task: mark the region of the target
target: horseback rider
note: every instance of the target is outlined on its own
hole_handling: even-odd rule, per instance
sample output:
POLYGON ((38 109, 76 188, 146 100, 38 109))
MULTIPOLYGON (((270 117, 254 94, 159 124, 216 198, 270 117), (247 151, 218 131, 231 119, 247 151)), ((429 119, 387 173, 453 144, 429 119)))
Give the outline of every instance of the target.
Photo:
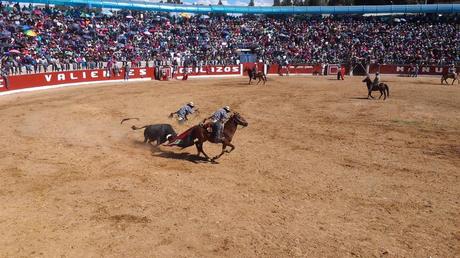
POLYGON ((194 112, 198 110, 197 108, 195 109, 194 110, 195 104, 192 102, 190 102, 180 108, 179 110, 173 113, 171 113, 169 117, 172 118, 175 113, 176 113, 179 124, 183 124, 184 122, 188 120, 188 118, 187 116, 194 113, 194 112))
POLYGON ((373 86, 378 86, 380 82, 380 73, 378 72, 376 72, 375 77, 373 81, 373 86))
POLYGON ((456 69, 455 64, 451 64, 451 65, 448 69, 448 74, 452 74, 456 75, 456 69))
POLYGON ((229 118, 230 108, 229 106, 224 106, 226 107, 221 108, 215 112, 209 117, 203 120, 203 123, 210 119, 212 122, 212 127, 214 134, 215 138, 215 142, 220 142, 224 139, 223 135, 224 125, 227 119, 229 118))
POLYGON ((252 74, 254 81, 256 79, 257 69, 257 63, 254 63, 254 65, 252 69, 252 74))

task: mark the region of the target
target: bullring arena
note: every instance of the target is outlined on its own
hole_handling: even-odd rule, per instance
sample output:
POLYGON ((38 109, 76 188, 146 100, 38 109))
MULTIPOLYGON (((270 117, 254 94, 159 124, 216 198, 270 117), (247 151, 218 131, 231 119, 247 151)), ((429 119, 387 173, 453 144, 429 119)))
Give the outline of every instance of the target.
MULTIPOLYGON (((192 257, 215 256, 240 257, 452 257, 460 255, 459 185, 460 149, 460 86, 440 86, 438 77, 408 78, 385 76, 381 79, 390 85, 390 98, 386 100, 366 100, 367 92, 361 77, 346 77, 346 81, 337 81, 331 77, 271 76, 265 86, 248 86, 244 77, 161 82, 154 81, 89 85, 1 96, 0 217, 0 257, 192 257), (162 146, 158 150, 143 143, 143 132, 130 130, 131 124, 171 123, 178 133, 198 123, 222 105, 229 105, 249 122, 249 127, 238 129, 233 140, 236 150, 223 156, 216 165, 196 157, 195 146, 184 149, 162 146), (166 116, 191 99, 199 106, 200 112, 183 126, 166 116), (140 121, 133 120, 120 125, 120 120, 126 117, 139 117, 140 121)), ((204 148, 212 157, 220 152, 220 145, 205 143, 204 148)))

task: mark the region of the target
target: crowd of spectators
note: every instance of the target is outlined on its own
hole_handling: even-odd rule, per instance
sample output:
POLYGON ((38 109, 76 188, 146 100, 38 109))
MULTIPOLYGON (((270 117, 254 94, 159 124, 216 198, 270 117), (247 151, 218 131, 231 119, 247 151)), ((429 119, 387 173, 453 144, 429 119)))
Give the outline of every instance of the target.
POLYGON ((374 17, 352 16, 307 17, 295 16, 270 17, 264 16, 198 16, 186 17, 138 11, 98 12, 74 9, 40 8, 34 6, 2 5, 0 7, 0 47, 2 51, 2 68, 11 74, 94 68, 104 68, 122 63, 123 68, 128 62, 130 66, 161 65, 173 65, 196 66, 211 64, 227 65, 239 63, 241 48, 256 55, 258 60, 270 63, 346 63, 358 60, 389 64, 425 64, 448 65, 460 62, 460 20, 458 16, 398 16, 374 17))

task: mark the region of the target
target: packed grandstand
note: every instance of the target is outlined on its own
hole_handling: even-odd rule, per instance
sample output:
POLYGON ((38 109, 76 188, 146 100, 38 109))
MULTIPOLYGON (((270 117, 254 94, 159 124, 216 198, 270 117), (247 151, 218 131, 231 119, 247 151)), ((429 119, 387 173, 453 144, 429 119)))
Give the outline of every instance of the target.
POLYGON ((239 64, 242 51, 252 54, 258 60, 267 63, 290 64, 347 63, 361 61, 369 63, 397 64, 448 65, 460 63, 460 21, 458 15, 436 15, 365 16, 360 15, 334 16, 223 16, 209 16, 205 15, 185 16, 143 11, 122 10, 116 11, 89 10, 83 11, 77 8, 57 8, 1 4, 0 9, 2 14, 0 18, 0 45, 3 53, 2 68, 6 73, 12 74, 83 69, 102 68, 111 63, 121 62, 130 63, 132 67, 151 65, 179 65, 183 66, 222 65, 239 64))

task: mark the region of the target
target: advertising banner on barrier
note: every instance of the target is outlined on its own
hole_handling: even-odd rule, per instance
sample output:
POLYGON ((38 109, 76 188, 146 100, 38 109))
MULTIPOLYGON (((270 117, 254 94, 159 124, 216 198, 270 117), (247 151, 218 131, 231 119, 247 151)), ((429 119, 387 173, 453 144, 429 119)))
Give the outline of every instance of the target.
POLYGON ((295 65, 281 66, 277 64, 273 64, 268 67, 268 74, 277 74, 282 75, 291 74, 295 75, 296 74, 308 75, 317 74, 321 74, 322 65, 315 65, 301 64, 295 65))
MULTIPOLYGON (((414 68, 409 65, 383 65, 371 64, 368 72, 372 74, 377 72, 378 71, 382 74, 396 74, 407 75, 411 74, 414 68)), ((440 75, 447 72, 449 68, 446 66, 420 66, 418 70, 418 74, 421 75, 440 75)), ((460 71, 460 67, 456 68, 457 72, 459 72, 460 71)))
POLYGON ((239 65, 218 66, 206 65, 208 66, 196 67, 191 67, 183 68, 185 67, 180 67, 177 69, 179 70, 174 72, 174 76, 183 76, 184 72, 186 71, 190 77, 197 76, 209 76, 230 75, 240 75, 241 71, 241 69, 239 65))
MULTIPOLYGON (((116 74, 112 71, 108 71, 100 69, 98 70, 81 70, 45 73, 36 74, 20 75, 8 76, 8 89, 5 87, 0 87, 0 91, 13 90, 43 86, 49 86, 62 84, 79 83, 100 81, 123 80, 125 75, 124 69, 120 69, 120 73, 116 74)), ((153 68, 131 68, 129 79, 149 78, 153 78, 153 68)))

